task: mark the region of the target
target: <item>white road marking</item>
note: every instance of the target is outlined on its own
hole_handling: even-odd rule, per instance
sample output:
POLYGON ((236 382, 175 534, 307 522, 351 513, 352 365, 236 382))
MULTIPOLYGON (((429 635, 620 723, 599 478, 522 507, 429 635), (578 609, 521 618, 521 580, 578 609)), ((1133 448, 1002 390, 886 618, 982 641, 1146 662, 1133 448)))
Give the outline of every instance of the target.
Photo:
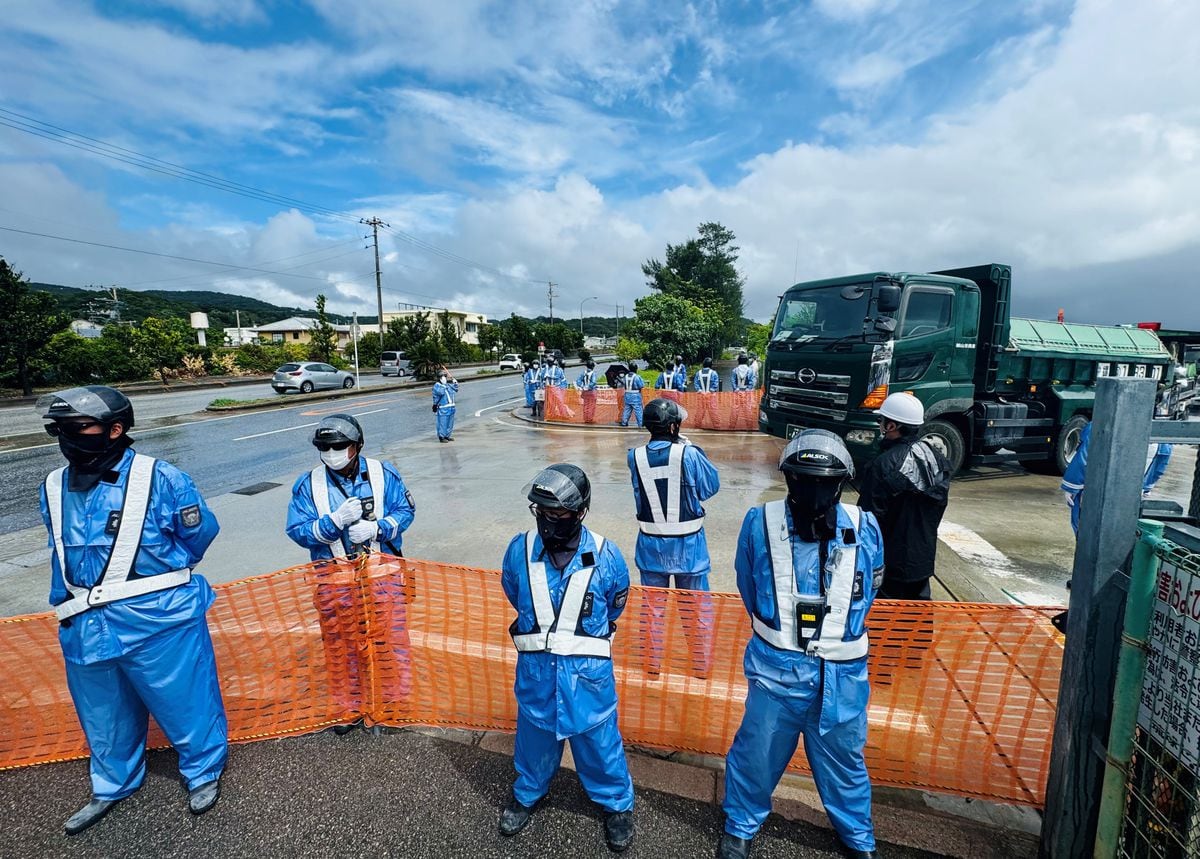
POLYGON ((267 431, 240 437, 237 437, 231 440, 236 441, 246 440, 297 429, 310 427, 318 425, 318 421, 304 424, 267 431))
POLYGON ((389 410, 388 407, 381 408, 357 413, 351 413, 351 417, 357 417, 381 412, 389 410))
POLYGON ((516 398, 477 410, 474 414, 474 417, 480 417, 483 412, 509 404, 516 402, 520 402, 523 398, 516 398))

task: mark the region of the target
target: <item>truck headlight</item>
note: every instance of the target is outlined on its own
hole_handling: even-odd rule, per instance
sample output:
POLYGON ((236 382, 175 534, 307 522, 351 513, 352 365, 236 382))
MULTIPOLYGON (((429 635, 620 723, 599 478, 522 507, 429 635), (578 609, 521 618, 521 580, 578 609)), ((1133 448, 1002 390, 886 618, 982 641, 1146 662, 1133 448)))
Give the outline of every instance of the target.
POLYGON ((846 435, 846 442, 851 443, 865 445, 869 445, 874 443, 876 435, 875 430, 851 430, 846 435))
POLYGON ((759 421, 763 423, 768 422, 768 417, 765 411, 760 409, 759 416, 759 421))

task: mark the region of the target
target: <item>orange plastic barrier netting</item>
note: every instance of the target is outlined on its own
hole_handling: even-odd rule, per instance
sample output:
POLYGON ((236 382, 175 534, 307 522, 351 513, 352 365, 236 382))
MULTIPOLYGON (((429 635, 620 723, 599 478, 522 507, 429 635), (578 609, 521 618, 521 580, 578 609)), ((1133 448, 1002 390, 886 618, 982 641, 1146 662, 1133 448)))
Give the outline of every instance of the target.
MULTIPOLYGON (((512 688, 517 657, 506 630, 514 614, 502 591, 498 572, 377 556, 358 569, 351 564, 310 565, 217 586, 218 600, 209 613, 232 740, 244 741, 312 731, 358 715, 373 723, 513 731, 516 711, 512 688)), ((871 613, 871 697, 866 757, 874 783, 927 789, 1040 807, 1043 803, 1062 649, 1046 609, 975 604, 878 602, 871 613)), ((742 717, 746 688, 741 663, 750 624, 738 595, 634 588, 615 637, 614 659, 624 738, 639 745, 720 755, 726 752, 742 717)), ((47 613, 0 620, 0 769, 85 756, 86 745, 68 694, 54 617, 47 613)), ((151 746, 167 745, 154 727, 151 746)), ((802 753, 798 753, 792 768, 805 770, 802 753)))
MULTIPOLYGON (((759 406, 761 391, 711 393, 655 391, 648 388, 643 390, 643 404, 659 396, 678 400, 689 413, 683 430, 694 429, 757 431, 759 406)), ((622 398, 623 389, 601 388, 586 397, 578 389, 547 388, 546 393, 545 420, 581 424, 613 424, 620 421, 623 408, 622 398)))

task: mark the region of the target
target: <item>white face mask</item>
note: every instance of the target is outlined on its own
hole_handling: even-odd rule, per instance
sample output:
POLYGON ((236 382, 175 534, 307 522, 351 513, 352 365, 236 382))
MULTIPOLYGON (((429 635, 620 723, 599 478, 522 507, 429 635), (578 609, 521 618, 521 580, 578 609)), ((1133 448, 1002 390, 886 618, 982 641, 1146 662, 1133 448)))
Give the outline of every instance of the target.
POLYGON ((323 463, 329 468, 335 471, 338 471, 347 466, 351 461, 350 447, 340 450, 332 450, 321 452, 320 456, 323 463))
POLYGON ((440 380, 443 384, 447 382, 449 376, 445 375, 441 375, 443 376, 440 376, 440 380))

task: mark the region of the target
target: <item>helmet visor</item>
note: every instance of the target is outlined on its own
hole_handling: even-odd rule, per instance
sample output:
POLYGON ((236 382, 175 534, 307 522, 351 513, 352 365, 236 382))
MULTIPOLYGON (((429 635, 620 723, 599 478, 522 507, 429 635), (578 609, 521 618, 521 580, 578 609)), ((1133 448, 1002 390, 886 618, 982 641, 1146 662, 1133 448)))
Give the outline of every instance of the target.
POLYGON ((566 475, 554 469, 542 469, 524 489, 527 498, 536 505, 553 509, 580 510, 584 507, 583 497, 578 486, 566 475))
POLYGON ((339 417, 328 417, 323 419, 313 434, 312 441, 314 445, 319 442, 328 443, 345 441, 357 444, 361 443, 362 437, 358 428, 351 422, 339 417))
POLYGON ((113 419, 115 413, 112 404, 108 402, 96 392, 86 387, 77 387, 55 393, 43 395, 36 400, 35 407, 44 419, 50 420, 73 417, 87 417, 103 422, 113 419))

